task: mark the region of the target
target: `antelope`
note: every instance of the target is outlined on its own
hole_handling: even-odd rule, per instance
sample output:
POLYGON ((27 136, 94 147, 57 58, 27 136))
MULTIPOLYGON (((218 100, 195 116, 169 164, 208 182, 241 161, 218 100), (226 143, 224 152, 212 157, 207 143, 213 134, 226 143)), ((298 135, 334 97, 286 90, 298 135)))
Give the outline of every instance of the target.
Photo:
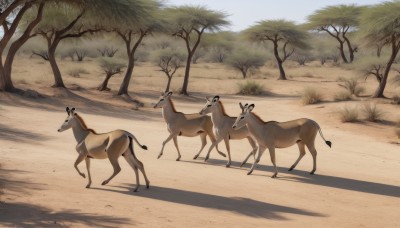
POLYGON ((136 186, 134 189, 135 193, 140 186, 138 168, 142 173, 146 182, 146 186, 148 189, 150 183, 145 172, 143 163, 137 159, 134 153, 132 140, 134 140, 142 149, 147 150, 147 146, 141 145, 133 134, 123 130, 116 130, 106 133, 97 133, 92 129, 88 128, 82 117, 75 112, 75 108, 70 109, 68 106, 65 111, 69 114, 58 130, 58 132, 62 132, 71 128, 72 128, 74 136, 77 142, 76 149, 79 155, 74 164, 74 166, 81 177, 85 178, 85 174, 79 170, 78 165, 85 159, 88 177, 88 183, 85 188, 90 188, 92 181, 90 171, 90 159, 104 159, 108 158, 113 168, 113 174, 107 179, 102 182, 102 185, 105 185, 118 174, 121 170, 118 160, 118 158, 122 155, 128 163, 133 169, 136 175, 136 186))
MULTIPOLYGON (((206 136, 208 135, 213 143, 215 141, 215 137, 212 129, 213 127, 211 119, 209 116, 202 116, 198 114, 185 114, 181 112, 177 112, 171 98, 172 92, 162 93, 161 97, 154 107, 155 108, 162 108, 162 114, 164 119, 167 124, 167 128, 170 134, 167 138, 162 144, 161 151, 158 156, 158 160, 163 154, 163 151, 166 144, 172 139, 177 150, 178 154, 176 161, 179 161, 181 157, 180 151, 178 145, 177 137, 182 136, 191 137, 200 136, 202 144, 199 152, 195 155, 193 159, 196 159, 200 154, 207 143, 206 136)), ((226 157, 224 153, 218 150, 218 145, 217 147, 217 151, 221 156, 226 157)))
POLYGON ((237 140, 247 138, 250 144, 253 149, 241 164, 240 166, 243 166, 252 154, 255 160, 255 153, 257 149, 256 143, 251 137, 246 126, 237 130, 233 129, 232 126, 234 124, 236 117, 232 117, 227 115, 224 108, 219 96, 214 96, 212 99, 206 98, 206 103, 204 107, 200 112, 201 116, 210 113, 211 113, 211 119, 213 123, 213 127, 214 133, 216 137, 216 141, 212 143, 210 148, 205 159, 207 160, 210 152, 213 148, 216 145, 223 140, 224 140, 228 155, 228 162, 226 165, 228 168, 231 164, 231 158, 229 140, 237 140))
MULTIPOLYGON (((318 132, 327 145, 331 147, 332 143, 324 138, 320 127, 314 120, 303 118, 285 122, 278 122, 274 121, 264 122, 259 116, 252 112, 255 106, 254 104, 248 105, 246 104, 240 115, 237 118, 233 126, 234 129, 239 129, 245 126, 247 126, 250 133, 256 140, 259 148, 257 158, 247 175, 251 174, 255 167, 256 163, 258 163, 264 151, 268 148, 275 172, 272 176, 272 178, 276 178, 278 173, 275 160, 275 148, 287 148, 297 143, 300 153, 298 158, 288 171, 292 171, 306 153, 305 148, 306 145, 313 158, 313 168, 310 174, 314 174, 316 170, 316 162, 317 152, 314 145, 316 136, 318 132)), ((242 107, 241 102, 240 105, 242 107)))

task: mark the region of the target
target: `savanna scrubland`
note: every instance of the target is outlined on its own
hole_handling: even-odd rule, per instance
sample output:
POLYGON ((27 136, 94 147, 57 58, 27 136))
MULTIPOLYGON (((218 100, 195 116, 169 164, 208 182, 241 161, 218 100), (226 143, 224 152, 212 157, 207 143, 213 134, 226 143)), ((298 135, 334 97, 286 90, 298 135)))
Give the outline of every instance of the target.
MULTIPOLYGON (((18 89, 0 93, 0 224, 7 227, 38 226, 63 227, 98 226, 185 227, 189 226, 226 227, 260 226, 264 225, 367 227, 385 226, 394 227, 400 225, 395 218, 399 211, 400 182, 399 165, 399 97, 397 55, 388 74, 383 96, 376 96, 384 75, 387 61, 392 56, 390 42, 371 44, 364 35, 357 33, 360 24, 352 25, 348 36, 352 43, 354 61, 345 49, 346 62, 342 57, 337 41, 321 29, 312 29, 314 19, 310 16, 308 27, 304 25, 309 34, 300 44, 290 39, 287 46, 279 46, 278 57, 283 60, 280 68, 274 50, 273 42, 256 40, 251 37, 262 23, 240 33, 207 31, 192 56, 186 92, 189 96, 181 94, 185 79, 188 55, 183 38, 154 32, 145 36, 133 52, 129 52, 119 34, 101 32, 89 33, 78 39, 67 39, 60 41, 54 55, 64 87, 54 77, 55 72, 49 63, 49 50, 46 42, 40 34, 26 41, 16 52, 11 71, 13 86, 18 89), (305 117, 317 121, 327 139, 334 143, 331 149, 317 136, 316 143, 318 154, 316 175, 310 175, 312 160, 309 151, 293 172, 286 171, 298 157, 298 146, 275 150, 279 174, 277 179, 271 179, 273 172, 268 152, 264 154, 252 175, 246 175, 253 161, 252 157, 244 167, 238 167, 251 148, 246 140, 231 140, 232 168, 225 168, 226 160, 213 150, 209 161, 203 161, 211 140, 196 161, 192 159, 200 146, 200 138, 177 137, 182 156, 179 162, 175 161, 177 153, 172 141, 167 144, 162 158, 156 159, 162 144, 168 134, 160 109, 152 108, 164 90, 174 91, 173 100, 177 110, 186 113, 198 113, 204 106, 206 97, 219 95, 229 115, 236 116, 240 113, 239 102, 256 104, 254 111, 265 121, 284 121, 305 117), (142 185, 138 192, 132 192, 135 181, 134 172, 124 160, 120 159, 122 172, 106 186, 100 183, 113 172, 108 160, 93 160, 91 166, 93 182, 90 189, 85 189, 86 181, 75 172, 73 164, 77 156, 75 149, 76 142, 71 131, 56 132, 67 116, 65 106, 74 107, 90 127, 101 133, 121 128, 131 132, 150 149, 145 151, 135 146, 135 154, 144 164, 151 183, 148 190, 142 185), (130 61, 134 62, 127 92, 120 94, 130 61), (285 80, 276 80, 281 77, 283 68, 285 80)), ((7 59, 11 44, 4 48, 3 59, 7 59)), ((292 27, 284 21, 272 21, 276 25, 292 27)), ((219 143, 220 148, 225 152, 225 144, 219 143)), ((79 168, 86 173, 83 162, 79 168)), ((19 40, 16 34, 10 42, 19 40)))

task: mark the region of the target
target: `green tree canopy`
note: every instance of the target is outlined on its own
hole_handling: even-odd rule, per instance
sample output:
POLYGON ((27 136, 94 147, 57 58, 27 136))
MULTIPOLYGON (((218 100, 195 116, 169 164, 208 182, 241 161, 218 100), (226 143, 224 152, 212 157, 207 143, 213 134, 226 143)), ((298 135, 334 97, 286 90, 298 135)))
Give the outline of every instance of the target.
POLYGON ((354 31, 358 28, 359 24, 359 17, 365 7, 361 6, 351 5, 337 5, 335 6, 329 6, 322 9, 316 11, 308 17, 308 22, 305 24, 305 28, 314 30, 327 32, 331 36, 337 40, 339 44, 339 48, 343 62, 347 63, 354 61, 354 54, 357 50, 357 48, 353 46, 347 34, 354 31), (349 60, 346 56, 344 49, 346 43, 349 54, 349 60))
POLYGON ((184 80, 182 87, 181 94, 189 95, 187 90, 188 86, 191 62, 194 54, 199 45, 204 32, 214 32, 220 30, 224 26, 228 25, 230 23, 225 19, 227 16, 224 12, 210 10, 202 6, 186 6, 174 7, 165 9, 164 15, 169 33, 184 40, 187 51, 187 56, 184 80))
POLYGON ((390 52, 385 65, 385 69, 381 77, 378 88, 375 92, 374 97, 384 97, 384 92, 390 71, 392 66, 396 59, 400 49, 400 1, 393 1, 391 2, 386 2, 376 5, 370 7, 365 10, 361 16, 361 21, 360 32, 365 39, 367 40, 367 44, 371 44, 375 45, 379 43, 389 47, 390 52))
POLYGON ((259 22, 255 25, 249 28, 244 31, 244 36, 249 40, 255 42, 271 42, 273 45, 273 52, 279 68, 280 74, 279 80, 286 80, 285 72, 283 66, 283 62, 287 60, 294 52, 296 48, 303 49, 310 48, 307 42, 308 38, 308 34, 293 22, 284 20, 264 20, 259 22))

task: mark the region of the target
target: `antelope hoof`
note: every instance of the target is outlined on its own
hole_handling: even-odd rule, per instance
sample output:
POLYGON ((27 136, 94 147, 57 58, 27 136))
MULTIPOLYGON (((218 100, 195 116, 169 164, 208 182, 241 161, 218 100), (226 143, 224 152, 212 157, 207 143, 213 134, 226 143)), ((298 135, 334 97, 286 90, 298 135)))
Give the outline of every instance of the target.
POLYGON ((176 161, 180 161, 181 156, 179 156, 176 160, 176 161))
POLYGON ((137 187, 133 189, 133 192, 137 192, 139 187, 137 187))
POLYGON ((252 170, 248 172, 247 175, 253 174, 252 173, 253 171, 252 170))
POLYGON ((247 163, 245 162, 243 162, 240 164, 240 168, 241 167, 245 164, 247 163))
POLYGON ((146 188, 149 189, 150 185, 150 183, 148 181, 146 184, 146 188))
POLYGON ((87 187, 85 188, 90 188, 91 185, 89 184, 85 186, 87 187))
POLYGON ((260 159, 258 159, 254 162, 259 163, 260 161, 260 159))
POLYGON ((270 177, 272 178, 276 178, 277 177, 277 173, 275 173, 275 174, 270 177))
POLYGON ((226 163, 226 168, 229 168, 231 164, 229 162, 227 165, 226 163))
POLYGON ((159 154, 157 158, 158 159, 163 155, 161 154, 159 154))
POLYGON ((315 171, 316 170, 312 170, 310 173, 310 175, 314 175, 315 171))
POLYGON ((106 180, 102 182, 102 185, 105 185, 109 182, 106 180))
POLYGON ((290 167, 288 170, 288 171, 292 171, 294 168, 295 167, 290 167))
POLYGON ((193 160, 196 160, 197 159, 199 155, 195 155, 193 158, 193 160))
POLYGON ((222 153, 223 152, 218 152, 221 156, 226 157, 226 154, 222 153))
POLYGON ((210 158, 208 156, 207 157, 206 156, 204 160, 205 162, 210 158))
POLYGON ((81 175, 84 179, 85 178, 85 174, 84 173, 80 173, 80 177, 81 175))

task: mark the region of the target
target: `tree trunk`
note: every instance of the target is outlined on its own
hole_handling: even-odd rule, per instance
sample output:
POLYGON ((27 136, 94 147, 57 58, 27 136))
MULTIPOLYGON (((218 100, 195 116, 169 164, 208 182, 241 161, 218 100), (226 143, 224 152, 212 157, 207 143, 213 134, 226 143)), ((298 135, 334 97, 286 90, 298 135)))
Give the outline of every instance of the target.
POLYGON ((112 75, 110 74, 108 75, 106 75, 106 77, 104 81, 102 83, 97 89, 100 91, 104 91, 108 89, 108 87, 107 89, 108 83, 112 75))
POLYGON ((54 78, 54 85, 52 85, 52 87, 57 88, 65 88, 65 86, 62 78, 61 73, 58 66, 56 61, 55 54, 56 48, 60 40, 56 38, 53 42, 54 43, 50 44, 48 51, 49 58, 49 62, 51 66, 53 72, 54 78))
POLYGON ((170 88, 170 85, 172 80, 172 76, 168 76, 168 80, 167 85, 165 91, 165 93, 169 92, 170 88))
POLYGON ((188 53, 187 61, 186 64, 184 80, 181 91, 180 90, 180 94, 182 94, 188 96, 188 92, 187 91, 189 78, 190 68, 191 63, 192 59, 193 53, 188 53))
POLYGON ((285 72, 283 66, 283 62, 278 60, 277 62, 280 74, 279 78, 277 79, 280 80, 287 80, 285 72))
POLYGON ((242 68, 240 71, 241 71, 243 78, 244 80, 246 78, 247 74, 247 70, 246 70, 242 68))
POLYGON ((354 59, 354 51, 352 47, 349 39, 343 35, 344 38, 346 42, 349 52, 349 59, 350 57, 349 63, 352 63, 354 59))
POLYGON ((340 41, 339 44, 340 44, 339 48, 340 54, 344 63, 348 63, 348 61, 345 55, 344 50, 344 46, 342 41, 340 41))
POLYGON ((118 92, 118 95, 128 94, 128 89, 130 80, 133 72, 134 66, 134 52, 131 52, 128 56, 128 63, 125 76, 124 77, 123 81, 118 92))
POLYGON ((386 86, 388 77, 391 67, 395 60, 400 48, 400 43, 398 44, 396 43, 396 39, 394 35, 393 35, 391 40, 392 48, 392 52, 390 57, 386 65, 386 67, 381 80, 379 83, 379 85, 373 96, 373 98, 385 98, 384 93, 383 95, 386 86))

